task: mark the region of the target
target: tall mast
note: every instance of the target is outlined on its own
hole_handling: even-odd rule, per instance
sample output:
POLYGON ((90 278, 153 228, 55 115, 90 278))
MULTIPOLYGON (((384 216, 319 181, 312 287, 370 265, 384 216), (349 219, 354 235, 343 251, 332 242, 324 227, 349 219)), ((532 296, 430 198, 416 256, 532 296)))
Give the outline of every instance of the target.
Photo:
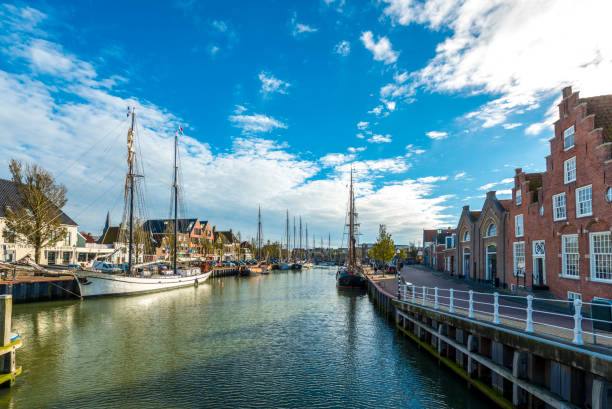
POLYGON ((286 241, 287 249, 287 262, 289 259, 289 249, 290 245, 289 240, 290 242, 289 227, 289 220, 288 209, 286 212, 286 235, 287 243, 286 241))
POLYGON ((173 180, 174 198, 174 233, 173 254, 174 252, 173 266, 174 274, 177 274, 177 252, 178 230, 178 215, 177 211, 178 203, 178 159, 177 155, 178 139, 178 132, 179 131, 175 132, 174 155, 174 176, 173 180))
POLYGON ((135 115, 135 107, 132 107, 131 118, 131 125, 127 135, 128 157, 128 177, 130 201, 129 208, 129 239, 128 262, 128 273, 132 274, 132 264, 133 242, 133 218, 134 196, 134 156, 135 152, 133 146, 135 115))
POLYGON ((306 253, 306 257, 309 258, 309 248, 308 233, 308 229, 307 224, 306 222, 305 229, 305 243, 306 253))
POLYGON ((261 260, 261 253, 262 237, 262 233, 261 214, 261 206, 259 206, 258 221, 258 234, 257 238, 258 252, 258 261, 261 260))
POLYGON ((349 267, 353 268, 355 264, 354 261, 354 211, 353 188, 353 171, 351 167, 350 181, 349 202, 349 234, 348 247, 347 252, 349 263, 348 262, 349 267))
POLYGON ((303 255, 302 240, 302 220, 300 215, 299 220, 299 246, 300 260, 303 259, 303 255))
POLYGON ((328 261, 331 261, 331 247, 330 243, 331 237, 329 232, 328 235, 328 261))
POLYGON ((296 219, 294 215, 293 226, 293 248, 292 256, 295 257, 294 253, 296 249, 296 219))

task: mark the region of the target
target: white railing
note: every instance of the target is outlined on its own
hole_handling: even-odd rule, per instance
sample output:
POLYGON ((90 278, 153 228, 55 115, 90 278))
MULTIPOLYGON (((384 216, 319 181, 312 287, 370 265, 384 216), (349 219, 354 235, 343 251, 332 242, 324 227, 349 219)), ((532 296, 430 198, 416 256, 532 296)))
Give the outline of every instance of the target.
POLYGON ((399 292, 398 300, 403 303, 427 307, 447 313, 466 316, 468 318, 521 329, 528 333, 559 337, 569 339, 576 345, 599 344, 612 347, 612 320, 592 318, 593 305, 600 308, 612 308, 601 304, 583 302, 577 299, 572 301, 540 298, 531 295, 525 296, 508 295, 496 292, 490 293, 456 289, 421 286, 398 282, 399 292))

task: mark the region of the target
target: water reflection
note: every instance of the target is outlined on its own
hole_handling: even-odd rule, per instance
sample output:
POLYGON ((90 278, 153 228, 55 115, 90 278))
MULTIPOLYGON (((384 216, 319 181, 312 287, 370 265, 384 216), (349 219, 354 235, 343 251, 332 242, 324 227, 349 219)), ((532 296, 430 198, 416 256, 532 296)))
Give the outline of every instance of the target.
POLYGON ((461 380, 452 376, 403 338, 375 310, 363 292, 341 292, 336 289, 334 271, 313 268, 302 272, 276 273, 245 278, 218 278, 197 287, 140 296, 15 306, 14 325, 24 336, 25 344, 18 354, 18 362, 25 367, 14 389, 0 392, 0 405, 21 407, 200 407, 204 406, 235 407, 253 406, 266 407, 367 407, 371 406, 448 407, 488 407, 479 396, 468 396, 461 380))

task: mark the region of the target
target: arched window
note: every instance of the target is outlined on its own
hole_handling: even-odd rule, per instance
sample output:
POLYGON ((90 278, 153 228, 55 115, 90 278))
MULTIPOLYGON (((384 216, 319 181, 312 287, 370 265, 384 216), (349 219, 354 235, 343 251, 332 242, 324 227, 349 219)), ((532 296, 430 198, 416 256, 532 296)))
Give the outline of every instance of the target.
POLYGON ((470 234, 468 230, 466 230, 463 234, 463 236, 462 241, 467 242, 465 241, 470 241, 470 234))
POLYGON ((486 235, 488 237, 492 237, 496 236, 496 227, 495 223, 491 222, 488 226, 487 228, 486 235))

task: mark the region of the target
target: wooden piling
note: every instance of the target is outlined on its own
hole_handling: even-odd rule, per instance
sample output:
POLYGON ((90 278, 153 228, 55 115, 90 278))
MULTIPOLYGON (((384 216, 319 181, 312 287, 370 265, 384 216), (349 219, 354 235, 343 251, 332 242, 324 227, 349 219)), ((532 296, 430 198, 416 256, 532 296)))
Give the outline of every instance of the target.
POLYGON ((22 370, 21 366, 16 366, 16 349, 22 346, 22 340, 18 337, 14 338, 11 331, 12 317, 12 294, 0 295, 0 342, 2 342, 0 349, 0 386, 12 386, 15 381, 15 377, 20 374, 22 370))

